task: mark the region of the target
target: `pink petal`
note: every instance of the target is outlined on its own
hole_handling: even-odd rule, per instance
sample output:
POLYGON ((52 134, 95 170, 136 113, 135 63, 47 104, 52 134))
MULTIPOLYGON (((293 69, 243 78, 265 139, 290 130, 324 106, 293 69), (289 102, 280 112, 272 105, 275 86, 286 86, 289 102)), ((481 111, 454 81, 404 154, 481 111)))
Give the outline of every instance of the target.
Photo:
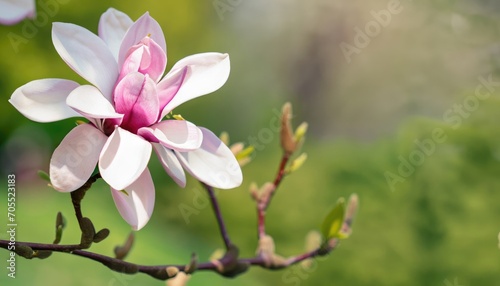
POLYGON ((53 43, 57 51, 63 60, 76 72, 81 76, 99 89, 107 99, 111 102, 113 89, 118 76, 118 67, 116 61, 108 47, 103 40, 86 29, 76 25, 65 23, 53 23, 52 34, 53 43))
MULTIPOLYGON (((162 117, 167 114, 176 107, 185 102, 195 98, 212 92, 218 89, 227 81, 230 70, 230 62, 228 54, 212 53, 204 53, 190 56, 183 59, 176 63, 170 72, 166 75, 164 80, 170 80, 170 77, 179 75, 177 71, 180 69, 187 69, 187 73, 179 89, 175 95, 162 111, 162 117)), ((160 81, 159 89, 159 93, 163 92, 160 90, 161 83, 160 81)))
POLYGON ((122 127, 135 133, 139 128, 150 125, 156 122, 159 114, 159 106, 158 97, 156 91, 156 84, 150 79, 148 75, 144 75, 136 72, 127 75, 124 79, 120 81, 115 90, 114 100, 115 104, 115 108, 118 113, 124 114, 123 121, 121 124, 122 127))
POLYGON ((202 145, 203 135, 200 129, 192 123, 185 120, 167 120, 159 123, 155 124, 150 127, 146 127, 139 129, 138 134, 151 142, 159 142, 164 146, 171 149, 183 152, 197 149, 202 145))
POLYGON ((56 190, 63 192, 71 192, 82 186, 88 180, 95 168, 101 151, 108 138, 101 132, 90 124, 81 124, 70 131, 53 153, 50 163, 50 175, 51 183, 56 190))
POLYGON ((203 142, 200 148, 196 150, 187 152, 181 152, 175 151, 176 155, 183 166, 190 174, 199 180, 209 185, 217 188, 226 189, 234 188, 240 185, 243 179, 241 169, 236 159, 230 149, 224 144, 220 140, 217 136, 207 129, 199 127, 203 134, 203 142))
POLYGON ((120 119, 124 116, 122 114, 116 113, 112 105, 102 94, 96 87, 89 85, 82 85, 73 90, 69 95, 66 101, 67 105, 69 106, 84 116, 90 119, 96 119, 113 118, 120 119))
POLYGON ((158 82, 165 70, 167 61, 165 52, 161 48, 155 41, 148 37, 145 37, 140 43, 131 47, 124 62, 120 72, 119 80, 132 72, 139 72, 143 74, 148 74, 154 82, 158 82))
POLYGON ((145 226, 151 217, 154 208, 155 196, 155 189, 151 175, 148 169, 146 168, 136 181, 135 181, 123 191, 111 188, 112 195, 116 206, 119 212, 125 221, 132 226, 133 230, 139 230, 145 226))
POLYGON ((114 57, 117 62, 118 60, 118 56, 122 40, 130 26, 132 26, 133 22, 128 15, 124 13, 113 8, 109 8, 105 13, 103 13, 100 19, 98 29, 98 34, 101 39, 107 44, 114 57))
POLYGON ((124 62, 128 52, 131 47, 137 44, 144 38, 149 36, 159 45, 166 55, 167 50, 166 48, 166 44, 163 32, 160 26, 157 21, 150 17, 148 12, 147 12, 137 20, 129 29, 123 39, 120 49, 119 54, 119 58, 118 63, 121 68, 124 62))
POLYGON ((179 90, 185 79, 189 69, 188 66, 184 68, 175 70, 170 72, 157 86, 157 91, 159 100, 160 108, 163 111, 157 121, 161 121, 164 116, 170 111, 166 112, 165 106, 169 103, 179 90))
POLYGON ((81 116, 66 104, 66 99, 70 93, 72 91, 80 85, 73 81, 61 79, 43 79, 29 82, 15 90, 9 101, 14 107, 26 117, 34 121, 41 122, 51 122, 78 116, 81 116))
POLYGON ((0 11, 0 24, 8 25, 12 25, 17 23, 21 21, 26 18, 35 18, 35 0, 2 0, 0 3, 1 8, 0 11))
POLYGON ((118 127, 111 135, 101 151, 99 162, 99 168, 102 178, 113 188, 119 190, 123 190, 137 180, 147 166, 151 153, 152 147, 150 143, 140 137, 122 128, 118 127))
POLYGON ((173 151, 165 147, 158 143, 151 143, 162 165, 167 173, 179 186, 184 188, 186 185, 186 177, 182 166, 173 151))

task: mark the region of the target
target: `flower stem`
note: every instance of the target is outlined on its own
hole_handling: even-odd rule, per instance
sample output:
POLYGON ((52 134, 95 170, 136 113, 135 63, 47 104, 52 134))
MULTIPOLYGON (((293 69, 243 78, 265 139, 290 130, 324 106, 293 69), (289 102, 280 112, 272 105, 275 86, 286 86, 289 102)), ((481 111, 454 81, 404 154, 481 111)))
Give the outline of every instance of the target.
POLYGON ((85 195, 86 191, 90 189, 93 183, 94 183, 101 177, 100 173, 96 173, 88 179, 86 183, 76 190, 72 192, 71 191, 71 196, 72 202, 75 212, 75 214, 81 230, 84 231, 82 223, 83 217, 81 209, 81 202, 83 199, 85 195))
POLYGON ((209 196, 210 201, 217 220, 221 236, 224 242, 227 251, 229 249, 232 244, 224 222, 216 196, 213 187, 208 185, 204 183, 201 183, 207 191, 209 196))

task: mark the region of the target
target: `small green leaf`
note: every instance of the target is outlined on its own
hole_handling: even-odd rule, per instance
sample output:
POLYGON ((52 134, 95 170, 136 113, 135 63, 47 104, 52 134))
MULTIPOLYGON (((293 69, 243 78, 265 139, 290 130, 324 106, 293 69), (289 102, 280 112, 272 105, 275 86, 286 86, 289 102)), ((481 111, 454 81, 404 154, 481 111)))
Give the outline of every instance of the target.
POLYGON ((56 237, 53 243, 54 244, 59 244, 59 243, 61 239, 63 230, 65 226, 65 220, 61 212, 58 212, 57 216, 56 217, 56 237))
POLYGON ((249 146, 244 149, 236 154, 235 156, 237 159, 238 160, 242 160, 248 157, 253 153, 255 149, 254 146, 249 146))
POLYGON ((339 232, 341 229, 344 221, 345 211, 345 198, 341 198, 337 201, 336 205, 325 218, 323 222, 321 230, 324 240, 327 241, 331 239, 339 236, 339 232))
POLYGON ((50 176, 45 172, 41 170, 40 170, 37 172, 39 177, 44 180, 50 183, 50 176))
POLYGON ((119 191, 128 196, 129 196, 129 195, 126 190, 121 190, 119 191))

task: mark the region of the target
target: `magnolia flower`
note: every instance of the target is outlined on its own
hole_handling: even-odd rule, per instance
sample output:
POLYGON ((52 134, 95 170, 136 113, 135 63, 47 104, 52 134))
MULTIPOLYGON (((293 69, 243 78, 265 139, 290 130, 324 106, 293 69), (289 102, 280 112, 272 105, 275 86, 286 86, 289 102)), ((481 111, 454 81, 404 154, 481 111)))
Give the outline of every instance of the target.
POLYGON ((35 18, 35 0, 0 0, 0 24, 11 25, 19 22, 26 18, 35 18))
POLYGON ((97 165, 102 178, 110 185, 113 199, 122 217, 136 230, 144 226, 152 214, 155 196, 154 185, 147 165, 153 149, 156 153, 166 172, 183 188, 186 183, 185 170, 200 181, 218 188, 227 189, 239 186, 242 181, 241 170, 231 150, 210 131, 185 120, 177 120, 168 116, 174 108, 191 99, 215 91, 225 83, 230 73, 229 55, 217 53, 205 53, 189 56, 177 62, 169 73, 162 77, 167 63, 165 38, 159 24, 146 13, 134 23, 126 14, 110 8, 101 16, 98 36, 79 26, 66 23, 54 23, 52 31, 53 44, 64 61, 92 85, 81 85, 73 81, 62 79, 43 79, 30 82, 16 89, 9 102, 29 119, 40 122, 50 122, 78 116, 87 118, 89 122, 77 125, 63 140, 53 153, 50 163, 50 176, 53 187, 60 192, 71 192, 83 185, 89 178, 97 165))

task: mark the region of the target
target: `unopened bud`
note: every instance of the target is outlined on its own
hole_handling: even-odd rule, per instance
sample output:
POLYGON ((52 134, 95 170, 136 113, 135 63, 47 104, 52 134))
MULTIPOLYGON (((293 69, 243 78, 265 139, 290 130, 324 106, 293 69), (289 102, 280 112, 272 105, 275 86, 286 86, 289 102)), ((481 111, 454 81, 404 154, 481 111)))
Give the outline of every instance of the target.
POLYGON ((29 259, 33 258, 34 254, 34 253, 33 249, 29 246, 21 243, 16 243, 15 253, 18 255, 23 257, 29 259))
POLYGON ((270 198, 270 197, 275 189, 275 185, 273 183, 267 182, 261 188, 259 192, 259 199, 261 202, 265 202, 269 200, 270 198))
POLYGON ((233 155, 237 156, 239 152, 240 153, 243 150, 244 146, 244 144, 240 142, 236 143, 235 143, 230 146, 230 149, 233 154, 233 155))
POLYGON ((96 234, 94 226, 92 222, 89 218, 85 217, 83 217, 80 222, 81 230, 82 231, 81 240, 80 244, 84 249, 90 247, 93 241, 95 234, 96 234))
MULTIPOLYGON (((254 147, 253 146, 249 146, 235 154, 235 156, 240 166, 244 166, 245 165, 251 161, 251 155, 254 151, 254 147)), ((241 147, 243 147, 242 145, 241 147)))
POLYGON ((282 109, 281 122, 280 137, 281 145, 283 149, 286 153, 290 153, 290 154, 294 152, 296 148, 296 144, 294 138, 291 126, 292 109, 291 104, 287 102, 284 105, 282 109))
POLYGON ((185 270, 185 272, 189 274, 192 273, 197 270, 198 266, 198 257, 194 252, 191 257, 191 259, 188 265, 186 265, 185 270))
POLYGON ((171 266, 166 268, 166 271, 169 277, 174 277, 180 272, 178 268, 176 267, 171 266))
POLYGON ((228 133, 224 131, 224 132, 221 133, 219 137, 222 142, 227 146, 229 145, 229 135, 228 133))
POLYGON ((52 255, 52 251, 46 250, 38 250, 33 253, 33 257, 36 257, 40 259, 45 259, 51 256, 52 255))
POLYGON ((225 252, 223 249, 219 248, 215 250, 210 257, 209 260, 216 260, 220 259, 224 256, 225 252))
MULTIPOLYGON (((310 252, 317 249, 321 246, 322 242, 322 238, 321 234, 317 231, 310 231, 307 235, 305 241, 305 246, 306 252, 310 252)), ((309 269, 311 268, 313 261, 313 259, 309 258, 311 259, 306 259, 301 262, 302 267, 309 269)))
POLYGON ((190 278, 190 276, 183 272, 179 272, 175 277, 168 280, 167 281, 167 286, 185 286, 189 280, 190 278))
POLYGON ((102 229, 95 234, 93 241, 94 243, 98 243, 102 241, 108 237, 110 233, 109 229, 105 228, 103 229, 102 229))
POLYGON ((272 237, 268 235, 265 235, 259 239, 259 246, 257 250, 257 254, 261 256, 264 260, 267 267, 271 266, 273 263, 273 258, 275 255, 275 245, 274 241, 272 237))
POLYGON ((294 160, 292 162, 286 170, 287 173, 291 173, 297 170, 304 164, 307 159, 307 155, 306 153, 302 153, 301 155, 294 160))
POLYGON ((179 114, 176 114, 172 115, 173 118, 177 120, 186 120, 182 117, 183 116, 179 114))
POLYGON ((303 140, 304 137, 306 133, 308 128, 308 123, 306 122, 302 122, 296 129, 294 135, 294 139, 296 143, 298 143, 303 140))
POLYGON ((124 245, 122 246, 117 246, 114 248, 115 258, 121 260, 122 260, 127 256, 131 249, 133 245, 134 241, 134 235, 132 231, 127 238, 127 239, 124 245))
POLYGON ((259 190, 257 184, 254 182, 252 182, 249 187, 249 191, 252 197, 255 201, 258 201, 259 199, 259 190))

